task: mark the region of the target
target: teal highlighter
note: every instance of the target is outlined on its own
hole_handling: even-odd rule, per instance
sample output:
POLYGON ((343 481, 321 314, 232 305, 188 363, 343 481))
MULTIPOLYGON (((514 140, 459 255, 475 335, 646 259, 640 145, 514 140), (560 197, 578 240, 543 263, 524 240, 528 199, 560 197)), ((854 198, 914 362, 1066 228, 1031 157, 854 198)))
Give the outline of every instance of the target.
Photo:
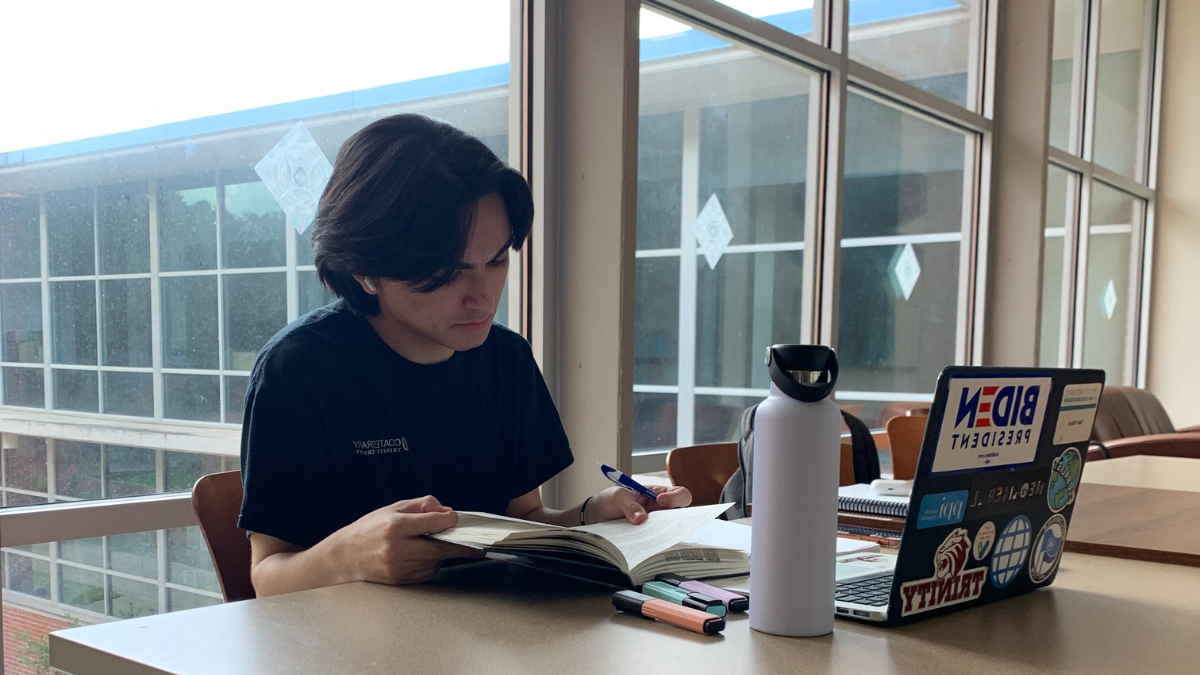
POLYGON ((653 581, 644 583, 641 593, 676 604, 706 612, 719 617, 725 617, 728 609, 723 602, 717 598, 700 593, 690 592, 663 582, 653 581))

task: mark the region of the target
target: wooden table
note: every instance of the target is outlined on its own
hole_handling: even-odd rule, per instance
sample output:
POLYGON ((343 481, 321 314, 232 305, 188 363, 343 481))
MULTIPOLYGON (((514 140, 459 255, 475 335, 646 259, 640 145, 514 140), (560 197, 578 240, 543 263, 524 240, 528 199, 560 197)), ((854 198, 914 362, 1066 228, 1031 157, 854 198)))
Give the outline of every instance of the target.
POLYGON ((51 665, 74 675, 186 675, 439 673, 679 673, 843 673, 847 675, 1002 673, 1156 674, 1195 673, 1199 661, 1200 569, 1066 553, 1055 586, 1016 598, 898 628, 885 628, 839 620, 833 635, 814 639, 779 638, 751 631, 744 615, 731 619, 723 637, 707 637, 612 611, 608 592, 603 588, 497 562, 485 562, 444 570, 433 584, 400 588, 361 583, 56 632, 50 636, 51 665))
POLYGON ((1081 483, 1067 537, 1066 551, 1200 567, 1200 492, 1152 489, 1088 483, 1081 483))
POLYGON ((1131 456, 1085 463, 1081 482, 1086 483, 1128 487, 1195 492, 1200 493, 1200 459, 1154 456, 1131 456))

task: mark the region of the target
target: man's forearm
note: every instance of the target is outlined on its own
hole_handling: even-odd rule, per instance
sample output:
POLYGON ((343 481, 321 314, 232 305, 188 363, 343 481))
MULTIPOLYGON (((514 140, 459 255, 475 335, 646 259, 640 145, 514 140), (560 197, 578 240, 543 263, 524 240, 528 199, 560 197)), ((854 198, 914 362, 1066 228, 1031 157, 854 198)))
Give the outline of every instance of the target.
POLYGON ((336 534, 309 549, 300 551, 275 553, 262 560, 252 569, 252 582, 259 597, 313 589, 346 583, 357 580, 348 570, 348 566, 338 562, 336 534))
MULTIPOLYGON (((552 509, 543 506, 532 510, 524 515, 514 516, 527 520, 565 527, 572 527, 580 525, 580 505, 567 509, 552 509)), ((591 523, 595 519, 586 519, 585 523, 591 523)))

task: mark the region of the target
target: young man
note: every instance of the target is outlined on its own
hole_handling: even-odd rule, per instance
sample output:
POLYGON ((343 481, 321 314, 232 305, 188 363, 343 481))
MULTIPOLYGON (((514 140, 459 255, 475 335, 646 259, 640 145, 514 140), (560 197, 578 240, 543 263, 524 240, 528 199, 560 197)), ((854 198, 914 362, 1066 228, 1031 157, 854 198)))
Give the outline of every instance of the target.
POLYGON ((397 115, 370 124, 344 143, 319 206, 312 234, 318 276, 341 299, 285 327, 261 350, 246 393, 241 462, 244 498, 238 525, 251 533, 253 584, 261 596, 363 580, 391 584, 417 583, 431 578, 444 558, 477 556, 479 552, 421 537, 456 525, 455 509, 483 511, 566 526, 623 518, 640 524, 649 510, 686 506, 692 498, 685 488, 659 490, 656 504, 613 486, 568 510, 545 508, 538 487, 572 463, 568 440, 527 341, 492 321, 506 280, 510 249, 519 249, 528 235, 534 212, 527 182, 476 139, 444 123, 417 115, 397 115))

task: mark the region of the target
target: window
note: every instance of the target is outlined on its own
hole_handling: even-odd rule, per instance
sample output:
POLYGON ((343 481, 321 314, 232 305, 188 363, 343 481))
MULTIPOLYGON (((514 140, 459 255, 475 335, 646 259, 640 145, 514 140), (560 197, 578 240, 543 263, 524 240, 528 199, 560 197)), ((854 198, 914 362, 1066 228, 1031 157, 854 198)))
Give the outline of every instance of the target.
POLYGON ((682 53, 670 43, 689 44, 697 39, 696 31, 674 21, 675 32, 665 32, 671 19, 642 10, 647 25, 658 30, 653 49, 644 49, 640 85, 639 153, 635 339, 634 450, 651 451, 682 445, 728 440, 736 434, 742 408, 767 393, 767 374, 759 365, 767 345, 800 340, 804 270, 805 223, 808 216, 809 116, 817 105, 812 95, 820 79, 806 69, 785 65, 728 42, 707 37, 702 51, 682 53))
MULTIPOLYGON (((205 542, 197 527, 175 529, 79 539, 5 549, 3 554, 6 601, 21 605, 23 596, 52 603, 76 619, 126 618, 220 603, 221 594, 205 542)), ((11 506, 189 491, 199 476, 236 468, 236 457, 170 451, 3 434, 3 505, 11 506)))
POLYGON ((1047 180, 1047 216, 1043 271, 1040 363, 1104 368, 1109 385, 1141 384, 1145 363, 1142 324, 1146 320, 1145 253, 1153 245, 1147 238, 1155 196, 1150 180, 1149 156, 1154 105, 1153 74, 1162 67, 1154 60, 1161 1, 1153 0, 1056 0, 1051 95, 1050 164, 1047 180))

